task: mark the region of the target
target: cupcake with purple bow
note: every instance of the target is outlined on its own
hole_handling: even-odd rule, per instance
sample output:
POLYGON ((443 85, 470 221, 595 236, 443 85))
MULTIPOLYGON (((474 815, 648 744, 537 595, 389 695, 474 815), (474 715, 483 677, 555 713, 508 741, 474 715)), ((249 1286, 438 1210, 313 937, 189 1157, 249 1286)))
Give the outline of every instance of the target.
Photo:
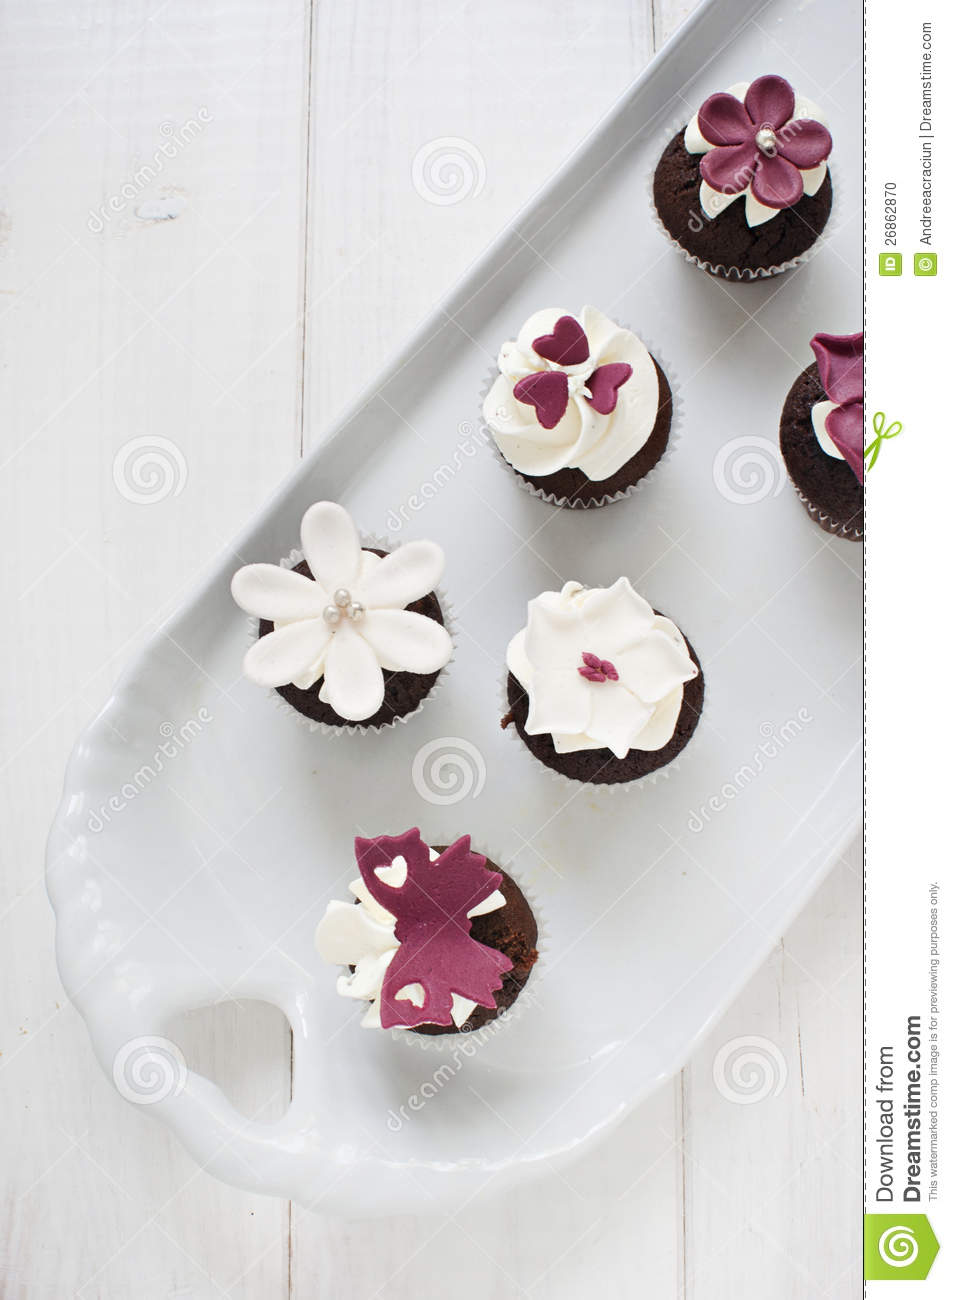
POLYGON ((750 280, 778 274, 797 265, 814 245, 828 222, 834 198, 828 164, 833 142, 821 108, 799 94, 784 77, 766 74, 749 83, 739 83, 708 97, 687 125, 669 142, 657 166, 653 182, 653 200, 662 227, 690 261, 713 274, 735 280, 750 280))
POLYGON ((577 507, 601 506, 625 496, 654 468, 668 446, 672 423, 672 392, 662 369, 639 337, 589 305, 576 315, 559 308, 536 311, 525 323, 514 340, 503 343, 498 358, 498 372, 483 402, 483 417, 500 453, 525 488, 555 505, 577 507))
POLYGON ((244 675, 259 686, 274 689, 280 698, 312 726, 332 734, 343 729, 375 730, 410 718, 423 704, 452 655, 453 646, 436 588, 444 571, 443 549, 431 541, 411 541, 393 550, 382 546, 364 547, 353 520, 341 505, 319 501, 307 510, 301 522, 301 548, 279 564, 257 563, 244 566, 234 576, 230 587, 236 603, 254 619, 255 640, 243 658, 244 675))
POLYGON ((781 416, 779 436, 781 452, 791 481, 809 514, 826 532, 855 541, 862 540, 864 531, 864 506, 863 333, 842 336, 816 334, 810 342, 816 361, 801 373, 789 391, 781 416))
POLYGON ((455 1034, 479 1029, 510 1010, 524 988, 537 961, 538 926, 530 904, 514 880, 482 854, 472 851, 469 835, 446 847, 429 847, 416 828, 399 835, 354 840, 359 877, 350 883, 351 901, 331 900, 315 934, 315 947, 325 960, 346 968, 337 979, 338 994, 366 1004, 361 1022, 365 1028, 398 1030, 425 1035, 455 1034))

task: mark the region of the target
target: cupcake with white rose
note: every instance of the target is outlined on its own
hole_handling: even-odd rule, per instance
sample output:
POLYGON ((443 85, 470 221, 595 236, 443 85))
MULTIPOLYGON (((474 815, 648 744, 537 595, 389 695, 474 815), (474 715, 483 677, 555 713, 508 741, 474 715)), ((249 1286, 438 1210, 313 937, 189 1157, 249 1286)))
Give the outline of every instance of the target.
POLYGON ((631 783, 659 771, 679 755, 696 730, 703 704, 704 682, 697 655, 678 627, 635 591, 626 577, 621 577, 609 588, 588 588, 572 580, 559 591, 545 592, 528 602, 527 625, 514 636, 507 649, 507 712, 502 727, 514 726, 522 742, 539 761, 566 778, 594 785, 631 783))
POLYGON ((803 370, 788 393, 782 413, 779 433, 780 447, 790 479, 809 514, 826 532, 855 541, 864 539, 864 510, 863 333, 843 336, 820 333, 810 339, 816 362, 803 370))
POLYGON ((721 89, 707 98, 683 130, 679 130, 664 150, 653 177, 653 200, 658 217, 667 234, 692 263, 713 275, 744 282, 774 275, 795 267, 817 242, 829 219, 834 198, 828 160, 834 144, 822 111, 782 76, 771 74, 721 89))
POLYGON ((273 690, 315 729, 379 729, 410 717, 421 707, 452 655, 452 643, 436 588, 444 572, 444 551, 432 541, 411 541, 392 551, 381 547, 363 547, 356 526, 344 507, 330 501, 313 504, 301 520, 301 548, 279 564, 257 563, 245 566, 233 576, 231 590, 236 603, 256 620, 256 638, 244 657, 243 672, 253 683, 273 690))
POLYGON ((509 1010, 522 992, 538 959, 539 931, 532 907, 512 877, 472 847, 469 835, 446 847, 429 847, 416 827, 399 835, 355 839, 355 853, 360 874, 350 885, 351 901, 331 900, 317 928, 314 945, 325 960, 346 968, 336 980, 339 995, 365 1003, 361 1026, 427 1035, 455 1034, 479 1029, 509 1010))
POLYGON ((587 305, 576 315, 556 308, 538 310, 525 322, 516 339, 503 343, 498 358, 499 372, 483 401, 483 417, 503 458, 529 490, 558 506, 599 507, 625 496, 655 467, 668 445, 672 422, 672 393, 666 376, 643 342, 633 332, 617 324, 595 308, 587 305))

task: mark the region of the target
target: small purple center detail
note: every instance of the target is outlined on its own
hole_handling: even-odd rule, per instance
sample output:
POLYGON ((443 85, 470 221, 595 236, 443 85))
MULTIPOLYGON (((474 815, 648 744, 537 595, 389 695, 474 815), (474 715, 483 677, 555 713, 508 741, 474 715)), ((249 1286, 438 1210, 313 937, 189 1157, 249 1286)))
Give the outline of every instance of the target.
POLYGON ((611 661, 605 660, 590 652, 582 652, 583 665, 577 668, 578 673, 591 682, 598 683, 618 680, 618 673, 611 661))
POLYGON ((532 346, 539 356, 556 364, 567 366, 581 364, 589 359, 590 351, 587 337, 580 323, 573 316, 565 315, 557 319, 551 334, 540 336, 533 340, 532 346))

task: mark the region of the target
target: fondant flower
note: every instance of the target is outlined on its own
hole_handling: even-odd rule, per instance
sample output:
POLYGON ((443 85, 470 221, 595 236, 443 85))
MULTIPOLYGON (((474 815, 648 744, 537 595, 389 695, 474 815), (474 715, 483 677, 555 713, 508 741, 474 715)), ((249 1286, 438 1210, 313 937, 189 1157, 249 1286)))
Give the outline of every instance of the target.
POLYGON ((320 502, 310 507, 301 521, 301 546, 312 577, 272 564, 251 564, 237 571, 230 586, 237 605, 257 618, 274 622, 274 630, 255 642, 244 657, 244 673, 257 684, 272 687, 291 684, 306 690, 323 677, 319 697, 341 717, 357 723, 376 714, 384 699, 383 670, 425 674, 439 671, 451 658, 452 644, 447 630, 436 621, 405 608, 430 593, 442 575, 445 560, 440 546, 428 541, 411 541, 383 558, 362 549, 356 527, 345 509, 333 502, 320 502))
POLYGON ((859 481, 863 481, 864 449, 863 403, 863 332, 845 336, 818 334, 810 341, 817 363, 820 379, 828 400, 814 405, 812 415, 814 427, 822 446, 827 453, 847 461, 859 481))
POLYGON ((557 753, 606 747, 620 760, 632 749, 658 750, 671 739, 682 704, 683 684, 699 674, 680 632, 671 621, 655 613, 650 604, 635 592, 624 576, 607 589, 587 589, 577 582, 568 582, 560 592, 547 592, 529 602, 527 627, 512 640, 507 655, 508 666, 527 692, 529 703, 526 731, 531 735, 551 734, 557 753))
POLYGON ((742 193, 747 196, 746 215, 749 226, 760 224, 799 202, 803 194, 816 194, 827 173, 826 162, 833 146, 828 128, 817 117, 819 110, 807 101, 798 99, 790 83, 778 75, 768 75, 710 96, 685 131, 685 148, 690 152, 704 154, 699 163, 702 181, 699 198, 705 214, 713 218, 742 193))
POLYGON ((470 934, 470 919, 506 906, 499 874, 486 869, 486 858, 470 851, 470 836, 463 837, 439 855, 422 842, 416 828, 396 837, 384 836, 354 841, 361 877, 349 886, 360 905, 331 900, 316 931, 315 944, 323 959, 354 968, 339 978, 337 988, 340 995, 370 1002, 362 1026, 412 1028, 425 1023, 462 1026, 477 1004, 492 1008, 504 973, 513 967, 509 957, 474 940, 470 934))
POLYGON ((592 481, 606 479, 642 448, 653 430, 658 413, 659 389, 656 365, 642 342, 630 330, 622 329, 595 308, 586 305, 578 317, 559 309, 544 309, 531 315, 515 340, 503 344, 498 358, 500 372, 484 402, 484 416, 505 459, 524 475, 545 476, 567 467, 581 468, 592 481))

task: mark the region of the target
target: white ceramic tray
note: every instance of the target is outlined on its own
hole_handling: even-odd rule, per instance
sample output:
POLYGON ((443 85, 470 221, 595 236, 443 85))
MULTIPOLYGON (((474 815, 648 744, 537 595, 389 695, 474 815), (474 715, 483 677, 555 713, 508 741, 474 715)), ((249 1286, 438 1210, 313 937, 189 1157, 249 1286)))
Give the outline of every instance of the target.
POLYGON ((291 478, 126 673, 73 754, 48 853, 62 982, 87 1021, 97 1057, 122 1090, 172 1127, 199 1163, 229 1182, 335 1212, 366 1214, 443 1208, 534 1174, 579 1151, 674 1071, 765 956, 857 825, 861 786, 860 548, 818 531, 787 484, 774 448, 780 407, 818 329, 845 334, 861 325, 860 236, 861 174, 860 5, 711 0, 659 56, 606 121, 291 478), (434 843, 469 831, 529 885, 542 904, 549 931, 546 971, 529 985, 520 1019, 467 1057, 426 1052, 363 1029, 311 948, 315 921, 354 875, 352 837, 418 825, 434 843), (229 598, 229 577, 240 560, 275 560, 296 545, 299 516, 317 498, 342 500, 367 532, 439 539, 448 556, 445 585, 458 615, 457 653, 444 688, 418 717, 374 740, 308 734, 239 676, 248 623, 229 598), (699 653, 708 685, 702 723, 671 778, 621 793, 582 787, 573 797, 498 726, 504 650, 531 596, 570 577, 601 585, 623 574, 681 625, 699 653), (635 497, 599 511, 558 511, 526 494, 478 440, 478 399, 499 344, 541 305, 575 310, 590 301, 648 339, 678 385, 679 444, 635 497), (647 181, 672 125, 712 91, 770 70, 782 73, 827 109, 835 139, 833 231, 807 266, 774 282, 727 286, 688 266, 663 240, 648 209, 647 181), (220 1090, 177 1058, 141 1054, 181 1011, 227 997, 261 999, 280 1006, 294 1029, 294 1097, 280 1122, 264 1124, 237 1114, 220 1090), (457 796, 440 787, 439 752, 459 750, 457 796))

